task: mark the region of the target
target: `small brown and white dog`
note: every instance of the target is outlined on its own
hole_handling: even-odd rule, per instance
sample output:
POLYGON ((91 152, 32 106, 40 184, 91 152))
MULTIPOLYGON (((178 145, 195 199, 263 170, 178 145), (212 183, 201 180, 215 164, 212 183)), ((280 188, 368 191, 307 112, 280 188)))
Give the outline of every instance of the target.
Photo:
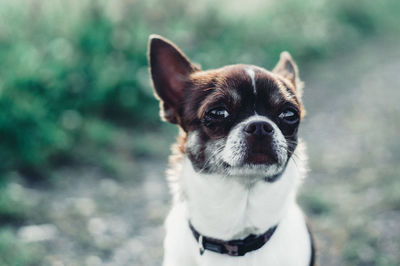
POLYGON ((271 71, 252 65, 232 65, 212 70, 203 71, 189 60, 173 43, 157 35, 151 35, 149 43, 149 57, 150 71, 156 95, 160 102, 162 119, 179 126, 180 134, 171 159, 171 168, 168 174, 170 187, 174 198, 173 205, 166 221, 166 237, 164 243, 164 266, 266 266, 299 266, 314 265, 314 248, 311 234, 307 226, 305 217, 296 202, 296 192, 304 176, 304 150, 297 136, 299 124, 305 112, 301 101, 302 87, 297 67, 288 52, 283 52, 276 67, 271 71))

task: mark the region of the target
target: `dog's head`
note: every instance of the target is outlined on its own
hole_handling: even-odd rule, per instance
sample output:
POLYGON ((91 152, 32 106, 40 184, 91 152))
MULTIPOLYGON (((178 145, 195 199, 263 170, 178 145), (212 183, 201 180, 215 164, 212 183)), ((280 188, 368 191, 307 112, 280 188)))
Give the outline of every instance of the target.
POLYGON ((203 71, 189 60, 175 45, 159 36, 154 35, 150 36, 149 52, 150 71, 156 95, 160 101, 161 115, 164 120, 177 124, 182 128, 185 134, 184 151, 192 163, 195 170, 207 173, 214 173, 232 176, 263 178, 272 183, 284 170, 297 145, 297 133, 300 121, 304 113, 301 101, 301 82, 298 76, 297 67, 288 52, 283 52, 277 65, 272 71, 250 65, 232 65, 213 70, 203 71))

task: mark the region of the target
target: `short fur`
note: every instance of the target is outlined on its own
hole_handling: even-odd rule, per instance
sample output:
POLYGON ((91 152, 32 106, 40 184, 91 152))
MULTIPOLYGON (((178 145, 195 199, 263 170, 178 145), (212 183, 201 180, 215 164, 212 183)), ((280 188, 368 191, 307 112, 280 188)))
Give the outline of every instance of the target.
POLYGON ((171 42, 157 35, 151 35, 149 46, 150 71, 156 96, 160 101, 162 119, 180 126, 180 134, 171 159, 171 168, 167 174, 174 199, 174 203, 166 221, 166 229, 164 266, 263 265, 313 265, 314 255, 312 241, 302 212, 296 203, 296 193, 305 173, 304 145, 298 140, 297 133, 299 124, 305 113, 301 99, 303 85, 299 77, 297 66, 288 52, 283 52, 279 61, 273 71, 250 65, 233 65, 213 70, 203 71, 193 63, 171 42), (242 239, 251 234, 261 234, 277 224, 279 226, 270 241, 260 248, 241 257, 233 257, 208 251, 200 255, 198 245, 189 228, 189 221, 203 235, 222 240, 242 239))

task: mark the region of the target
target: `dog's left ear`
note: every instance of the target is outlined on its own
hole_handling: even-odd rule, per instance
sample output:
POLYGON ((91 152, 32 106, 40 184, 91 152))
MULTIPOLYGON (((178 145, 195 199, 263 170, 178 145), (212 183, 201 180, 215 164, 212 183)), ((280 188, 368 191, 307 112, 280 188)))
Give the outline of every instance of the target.
POLYGON ((156 35, 151 35, 149 39, 149 52, 148 57, 150 68, 150 72, 153 83, 156 96, 160 101, 160 114, 162 119, 172 123, 179 124, 180 121, 185 92, 187 88, 190 74, 200 69, 191 62, 177 46, 163 37, 156 35))
POLYGON ((299 76, 298 68, 296 64, 289 53, 289 52, 285 51, 280 54, 280 59, 279 61, 273 70, 273 73, 275 73, 283 77, 288 80, 293 84, 295 88, 297 93, 301 95, 302 94, 303 84, 299 76))

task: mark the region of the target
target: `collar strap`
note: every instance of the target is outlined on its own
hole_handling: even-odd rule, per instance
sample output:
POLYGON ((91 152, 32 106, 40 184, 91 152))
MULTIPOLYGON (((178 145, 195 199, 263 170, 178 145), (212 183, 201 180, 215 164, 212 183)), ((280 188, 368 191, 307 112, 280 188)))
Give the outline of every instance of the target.
POLYGON ((220 254, 226 254, 230 256, 243 256, 247 253, 261 248, 264 244, 268 242, 274 233, 277 227, 277 225, 268 229, 266 232, 260 235, 254 235, 252 234, 243 239, 239 240, 235 240, 225 241, 213 238, 207 237, 202 235, 194 228, 189 221, 189 226, 195 238, 199 245, 200 254, 202 255, 206 249, 220 254))

